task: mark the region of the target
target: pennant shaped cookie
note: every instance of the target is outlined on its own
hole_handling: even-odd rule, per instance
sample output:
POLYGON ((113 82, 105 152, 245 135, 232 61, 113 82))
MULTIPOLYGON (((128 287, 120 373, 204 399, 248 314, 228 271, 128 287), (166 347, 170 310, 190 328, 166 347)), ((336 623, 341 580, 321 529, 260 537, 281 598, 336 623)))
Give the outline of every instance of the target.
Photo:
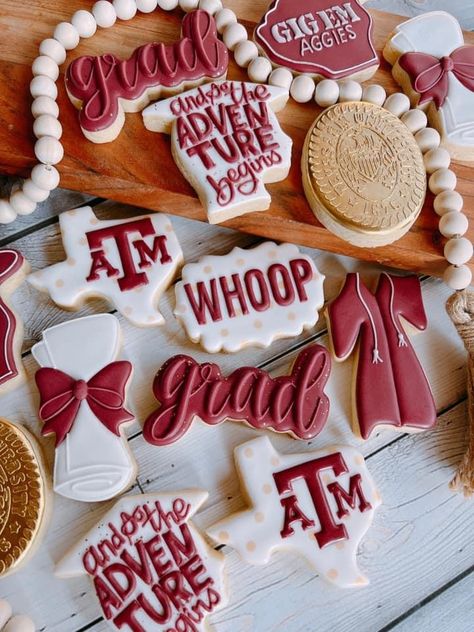
POLYGON ((341 587, 361 586, 369 582, 359 571, 356 560, 357 547, 371 524, 375 510, 381 501, 361 454, 351 447, 346 446, 299 454, 281 455, 275 450, 267 437, 261 437, 236 447, 235 458, 244 493, 251 503, 249 508, 212 526, 207 532, 216 542, 234 547, 243 559, 251 564, 267 564, 273 552, 279 549, 292 550, 302 555, 323 578, 341 587))
POLYGON ((219 223, 250 211, 261 211, 269 208, 271 199, 264 185, 284 180, 288 174, 291 163, 292 140, 282 131, 275 113, 284 107, 288 99, 288 91, 278 87, 235 81, 226 81, 208 84, 152 105, 143 111, 144 123, 148 130, 171 134, 172 153, 177 164, 184 176, 196 190, 203 205, 206 209, 209 223, 219 223))
POLYGON ((210 547, 190 520, 207 498, 207 491, 187 490, 122 497, 102 518, 66 555, 56 566, 56 574, 61 577, 88 575, 92 581, 104 616, 110 628, 114 630, 138 630, 146 632, 168 632, 172 630, 199 632, 210 631, 205 619, 224 606, 227 600, 224 578, 224 557, 210 547))
POLYGON ((182 251, 168 216, 158 213, 129 219, 99 221, 89 206, 60 214, 59 218, 63 243, 66 253, 66 260, 29 275, 27 280, 37 289, 48 292, 54 302, 65 309, 78 310, 87 298, 98 297, 108 299, 124 317, 136 326, 153 326, 163 324, 164 320, 157 307, 159 298, 172 282, 183 261, 182 251))

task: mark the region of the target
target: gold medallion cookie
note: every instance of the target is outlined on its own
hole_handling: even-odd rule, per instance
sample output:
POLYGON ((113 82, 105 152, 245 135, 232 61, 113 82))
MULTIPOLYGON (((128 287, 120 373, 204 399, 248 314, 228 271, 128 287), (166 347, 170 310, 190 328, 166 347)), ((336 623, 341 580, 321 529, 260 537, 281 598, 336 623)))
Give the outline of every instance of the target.
POLYGON ((310 128, 304 146, 302 160, 303 185, 309 203, 318 220, 329 230, 356 246, 374 247, 391 243, 407 232, 418 216, 422 208, 426 193, 426 175, 422 154, 411 132, 397 117, 377 105, 361 102, 348 102, 335 105, 322 112, 310 128))
POLYGON ((25 429, 0 418, 0 576, 4 576, 17 568, 33 550, 45 521, 47 488, 43 473, 42 458, 35 444, 35 440, 25 429))

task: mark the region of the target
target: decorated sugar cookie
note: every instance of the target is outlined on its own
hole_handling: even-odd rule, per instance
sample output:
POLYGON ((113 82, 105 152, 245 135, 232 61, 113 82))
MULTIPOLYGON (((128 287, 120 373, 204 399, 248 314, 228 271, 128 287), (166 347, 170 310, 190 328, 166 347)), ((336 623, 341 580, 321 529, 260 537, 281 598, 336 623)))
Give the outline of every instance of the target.
POLYGON ((121 433, 124 424, 133 421, 134 417, 125 406, 126 391, 132 374, 132 364, 127 361, 117 361, 121 340, 120 323, 114 315, 102 314, 86 317, 56 325, 43 332, 43 340, 32 348, 32 354, 41 367, 35 375, 40 397, 39 417, 44 424, 42 431, 43 435, 55 434, 56 446, 54 469, 54 489, 57 493, 72 499, 88 502, 107 500, 126 490, 134 481, 136 474, 136 465, 125 438, 121 433))
POLYGON ((145 109, 143 113, 144 123, 148 130, 171 134, 172 154, 182 173, 196 190, 207 212, 210 223, 219 223, 247 212, 269 209, 271 199, 264 185, 284 180, 288 174, 291 163, 291 138, 283 133, 274 112, 281 110, 288 100, 288 91, 282 88, 235 81, 225 81, 206 85, 154 104, 145 109))
POLYGON ((60 214, 59 218, 63 243, 67 256, 66 260, 29 275, 27 280, 37 289, 48 292, 55 303, 66 309, 78 310, 89 297, 101 297, 109 300, 126 319, 136 326, 151 326, 163 324, 164 320, 157 308, 158 299, 171 283, 183 260, 182 251, 168 216, 159 213, 123 220, 113 220, 99 221, 89 206, 60 214))
POLYGON ((29 268, 28 264, 20 252, 10 249, 0 250, 0 345, 1 349, 0 356, 0 395, 10 389, 18 385, 24 377, 21 359, 21 348, 23 337, 23 327, 19 318, 8 304, 10 294, 22 283, 29 268))
POLYGON ((190 520, 207 498, 207 491, 188 490, 122 497, 103 517, 66 555, 56 566, 55 573, 61 577, 72 577, 78 575, 88 575, 92 581, 106 621, 113 630, 139 630, 143 632, 175 631, 204 632, 209 630, 206 619, 227 603, 222 555, 211 548, 190 520))
POLYGON ((351 244, 366 247, 386 245, 396 241, 410 229, 421 211, 426 195, 426 173, 422 154, 412 133, 405 124, 389 111, 374 104, 363 102, 348 102, 335 105, 323 111, 310 128, 304 145, 302 157, 302 173, 304 190, 311 208, 318 219, 326 228, 351 244))
POLYGON ((223 377, 218 366, 211 363, 199 364, 190 356, 178 355, 171 358, 161 367, 154 380, 153 391, 161 406, 145 420, 143 434, 146 441, 159 446, 171 444, 183 437, 190 428, 195 417, 210 425, 216 425, 226 420, 241 421, 257 429, 269 429, 283 433, 288 433, 299 439, 310 439, 317 435, 325 425, 329 410, 329 399, 323 391, 329 376, 331 366, 329 352, 320 345, 314 344, 301 351, 293 366, 291 375, 272 378, 265 371, 251 367, 241 367, 227 377, 223 377))
POLYGON ((364 285, 358 274, 347 274, 345 283, 339 295, 326 309, 331 342, 336 360, 344 361, 357 349, 354 370, 355 405, 354 420, 361 437, 367 440, 376 427, 386 426, 405 432, 427 430, 435 425, 437 417, 435 404, 427 378, 405 331, 405 321, 418 330, 426 330, 427 320, 423 305, 420 283, 416 276, 400 277, 384 273, 380 276, 375 295, 364 285))
POLYGON ((197 263, 185 265, 182 272, 182 281, 175 285, 176 301, 175 315, 184 325, 191 340, 198 342, 211 354, 219 351, 234 352, 248 345, 263 347, 268 346, 277 338, 298 336, 304 329, 313 327, 318 319, 318 311, 324 304, 323 285, 324 279, 309 256, 301 254, 296 246, 289 244, 276 245, 272 242, 266 242, 248 251, 237 247, 225 256, 206 256, 197 263))
POLYGON ((384 56, 393 66, 393 76, 411 98, 413 105, 426 107, 430 122, 441 134, 443 143, 455 159, 474 160, 474 46, 465 44, 462 30, 456 19, 448 13, 439 11, 423 14, 398 25, 384 49, 384 56))
POLYGON ((361 574, 357 566, 356 553, 359 544, 372 522, 375 510, 381 503, 380 497, 361 454, 351 447, 345 446, 300 454, 282 455, 274 449, 268 437, 260 437, 235 448, 235 458, 244 493, 250 507, 210 527, 207 532, 216 542, 234 547, 245 562, 258 565, 269 563, 272 553, 280 549, 294 551, 302 555, 321 577, 340 587, 357 587, 368 583, 366 577, 361 574))
POLYGON ((0 578, 5 576, 21 567, 34 552, 42 536, 47 521, 50 490, 47 483, 42 454, 34 437, 21 426, 0 418, 0 578))
POLYGON ((165 94, 169 96, 206 80, 225 78, 228 64, 228 52, 226 47, 218 38, 214 18, 205 11, 197 10, 185 15, 182 24, 182 39, 171 45, 160 43, 147 44, 137 49, 128 60, 123 61, 111 54, 81 57, 73 61, 68 68, 65 79, 67 92, 74 105, 80 109, 79 119, 82 131, 89 140, 98 143, 110 142, 118 136, 125 122, 125 112, 139 112, 150 102, 165 94))
POLYGON ((321 78, 334 79, 353 78, 364 81, 370 78, 378 68, 379 61, 372 39, 372 18, 362 5, 365 0, 354 0, 336 3, 329 0, 274 0, 263 17, 254 34, 255 41, 274 66, 287 68, 296 73, 304 73, 321 78))

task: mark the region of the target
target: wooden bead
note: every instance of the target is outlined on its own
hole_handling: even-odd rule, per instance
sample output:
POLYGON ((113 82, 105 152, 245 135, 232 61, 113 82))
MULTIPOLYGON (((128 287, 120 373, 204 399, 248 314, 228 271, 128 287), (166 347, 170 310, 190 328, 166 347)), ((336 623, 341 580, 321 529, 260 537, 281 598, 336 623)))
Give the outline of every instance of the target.
POLYGON ((40 55, 44 55, 49 57, 59 65, 63 64, 67 55, 65 48, 56 40, 51 38, 47 38, 40 43, 39 49, 40 55))
POLYGON ((41 75, 47 76, 54 81, 58 80, 59 73, 59 69, 58 65, 51 57, 44 55, 39 55, 34 61, 32 65, 32 72, 34 76, 41 75))
POLYGON ((328 107, 332 105, 336 104, 339 99, 340 90, 339 85, 335 80, 326 79, 321 81, 316 85, 315 94, 315 100, 317 104, 321 107, 328 107))
POLYGON ((448 169, 439 169, 432 174, 429 179, 429 188, 432 193, 436 195, 444 191, 452 191, 456 188, 457 180, 455 173, 448 169))
POLYGON ((151 13, 157 8, 158 2, 157 0, 136 0, 137 7, 138 11, 139 11, 143 13, 151 13))
POLYGON ((30 177, 32 181, 38 188, 50 191, 56 188, 59 184, 60 178, 59 173, 55 167, 42 164, 37 164, 32 170, 30 177))
POLYGON ((28 198, 19 188, 10 195, 10 205, 18 215, 29 215, 34 211, 36 207, 36 203, 28 198))
POLYGON ((360 101, 362 97, 362 86, 358 82, 351 80, 345 80, 340 83, 339 88, 340 93, 339 96, 339 102, 360 101))
POLYGON ((0 224, 7 224, 12 222, 16 219, 17 215, 15 211, 11 206, 8 200, 0 199, 0 224))
POLYGON ((237 18, 235 13, 231 9, 225 8, 216 13, 214 17, 216 22, 217 29, 220 34, 222 34, 228 26, 237 23, 237 18))
POLYGON ((399 118, 414 135, 422 129, 426 128, 428 122, 426 114, 422 110, 416 109, 412 109, 405 113, 399 118))
POLYGON ((234 53, 234 57, 235 61, 240 67, 245 68, 249 65, 252 60, 257 58, 259 54, 258 49, 256 45, 252 40, 246 40, 239 43, 235 48, 234 53))
POLYGON ((448 262, 454 265, 462 265, 467 263, 473 257, 473 246, 470 240, 464 237, 452 238, 445 244, 444 251, 444 256, 448 262))
POLYGON ((113 0, 113 3, 112 3, 118 18, 125 21, 131 19, 136 16, 137 8, 135 0, 113 0))
POLYGON ((223 8, 221 0, 199 0, 199 8, 205 11, 211 15, 214 16, 217 12, 223 8))
POLYGON ((106 0, 99 0, 92 6, 92 13, 95 19, 98 26, 102 28, 108 28, 114 25, 116 21, 117 17, 115 10, 112 4, 106 0))
POLYGON ((186 12, 189 12, 197 9, 199 5, 199 0, 179 0, 179 5, 182 10, 186 12))
POLYGON ((459 212, 462 210, 464 201, 462 196, 456 191, 452 190, 446 190, 448 191, 443 191, 436 196, 434 202, 434 209, 436 213, 440 216, 450 212, 459 212))
POLYGON ((34 623, 31 618, 25 615, 17 615, 12 617, 3 630, 3 632, 35 632, 36 628, 34 623))
POLYGON ((32 103, 31 110, 33 117, 36 118, 42 115, 49 115, 57 118, 59 114, 59 108, 57 102, 51 98, 46 96, 39 96, 34 99, 32 103))
POLYGON ((270 61, 266 57, 260 56, 251 62, 248 68, 248 74, 251 81, 258 83, 265 83, 269 77, 269 76, 272 71, 272 66, 270 61))
POLYGON ((435 149, 440 145, 441 138, 439 132, 433 128, 426 128, 421 130, 415 134, 415 139, 420 149, 423 154, 430 150, 435 149))
POLYGON ((301 103, 306 103, 313 99, 315 91, 315 83, 313 78, 308 75, 302 74, 295 77, 292 82, 290 89, 290 93, 292 97, 296 102, 301 103))
POLYGON ((62 127, 58 119, 49 115, 42 115, 35 119, 33 126, 33 133, 38 139, 44 136, 50 136, 59 140, 62 135, 62 127))
POLYGON ((40 163, 48 165, 54 165, 58 163, 62 160, 64 154, 64 150, 59 140, 48 136, 41 137, 43 138, 38 139, 35 145, 35 154, 40 163))
POLYGON ((468 217, 462 213, 453 211, 443 215, 439 222, 439 231, 444 237, 451 238, 457 236, 462 236, 467 232, 469 225, 468 217))
POLYGON ((380 85, 376 84, 372 84, 364 87, 361 100, 382 107, 386 99, 386 92, 384 88, 380 85))
POLYGON ((71 50, 75 48, 79 43, 80 39, 79 34, 77 30, 71 23, 67 22, 61 22, 55 27, 54 31, 53 36, 59 43, 63 45, 66 50, 71 50))
POLYGON ((407 95, 400 93, 394 93, 387 98, 385 102, 383 107, 390 112, 396 116, 399 117, 410 109, 410 101, 407 95))
POLYGON ((31 179, 28 179, 23 182, 22 189, 23 193, 31 200, 37 203, 41 202, 45 200, 49 197, 50 193, 49 191, 40 188, 35 185, 31 179))
POLYGON ((472 273, 469 267, 465 265, 458 266, 450 265, 445 271, 443 277, 445 282, 451 289, 456 290, 463 290, 467 288, 471 284, 472 278, 472 273))
POLYGON ((177 8, 178 6, 178 0, 158 0, 158 6, 162 9, 166 11, 171 11, 177 8))
POLYGON ((233 51, 239 43, 248 39, 247 32, 245 28, 242 24, 236 22, 227 26, 223 33, 223 40, 225 44, 229 50, 233 51))
POLYGON ((44 96, 51 98, 51 99, 56 100, 58 92, 57 87, 54 81, 48 77, 43 75, 39 75, 34 77, 30 83, 30 92, 33 98, 44 96))
POLYGON ((78 33, 81 38, 89 38, 93 36, 96 32, 97 28, 97 24, 95 19, 93 15, 89 11, 83 10, 77 10, 73 15, 71 20, 71 24, 75 27, 78 33))
POLYGON ((431 174, 440 169, 448 169, 450 165, 451 161, 450 155, 448 151, 442 147, 438 147, 438 148, 430 150, 424 155, 424 163, 427 174, 431 174))
MULTIPOLYGON (((8 601, 4 599, 0 599, 0 631, 12 615, 12 610, 11 606, 8 601)), ((2 223, 1 220, 1 213, 0 216, 0 223, 2 223)))
POLYGON ((270 75, 268 80, 268 84, 274 86, 283 88, 289 90, 291 86, 293 79, 293 74, 286 68, 280 67, 273 70, 270 75))

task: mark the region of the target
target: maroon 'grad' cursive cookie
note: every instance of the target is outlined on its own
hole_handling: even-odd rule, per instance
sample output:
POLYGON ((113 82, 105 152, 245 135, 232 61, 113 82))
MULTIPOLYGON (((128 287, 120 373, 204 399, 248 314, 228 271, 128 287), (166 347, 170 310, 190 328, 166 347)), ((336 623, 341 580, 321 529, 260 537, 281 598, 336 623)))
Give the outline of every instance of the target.
POLYGON ((334 353, 337 360, 343 361, 351 355, 357 345, 355 386, 356 418, 362 438, 367 439, 376 426, 388 426, 397 428, 404 432, 427 430, 436 424, 436 408, 427 378, 403 327, 402 318, 415 328, 422 330, 426 329, 427 320, 423 305, 420 283, 416 276, 400 277, 382 273, 376 291, 373 295, 361 281, 358 274, 347 274, 344 286, 339 295, 329 306, 326 313, 334 353))
POLYGON ((98 143, 110 142, 118 136, 125 121, 125 112, 139 112, 151 101, 160 97, 163 92, 168 96, 211 79, 225 78, 228 64, 228 52, 226 46, 218 39, 214 18, 204 11, 198 10, 185 15, 182 25, 182 39, 171 45, 160 43, 147 44, 137 49, 128 60, 123 61, 110 53, 99 57, 87 56, 76 59, 68 67, 65 80, 67 92, 74 105, 80 109, 79 119, 82 131, 89 140, 98 143))
POLYGON ((329 79, 356 78, 361 81, 369 79, 378 68, 379 62, 371 37, 372 20, 369 14, 362 6, 362 0, 352 0, 348 2, 335 2, 328 0, 274 0, 254 32, 254 40, 273 65, 285 67, 296 73, 304 73, 329 79))
POLYGON ((147 418, 143 430, 144 438, 151 444, 160 446, 172 444, 184 436, 196 416, 209 425, 216 425, 228 419, 245 422, 256 429, 271 429, 277 432, 290 434, 299 439, 310 439, 317 435, 325 425, 329 410, 329 401, 323 390, 329 376, 331 363, 329 354, 325 348, 319 345, 311 345, 301 352, 294 363, 291 375, 272 378, 265 371, 251 367, 239 368, 227 377, 223 377, 218 366, 211 363, 198 364, 193 358, 183 355, 174 356, 165 363, 156 375, 153 386, 154 394, 161 406, 147 418))

